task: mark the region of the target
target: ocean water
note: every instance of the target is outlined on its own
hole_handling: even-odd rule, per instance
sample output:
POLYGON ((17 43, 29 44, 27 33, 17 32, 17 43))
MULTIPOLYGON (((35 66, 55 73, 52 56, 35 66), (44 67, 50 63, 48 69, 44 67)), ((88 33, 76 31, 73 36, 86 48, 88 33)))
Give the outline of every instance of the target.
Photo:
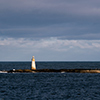
MULTIPOLYGON (((0 100, 100 100, 100 74, 98 73, 63 73, 57 72, 59 73, 0 73, 0 100)), ((70 69, 74 68, 74 69, 78 68, 83 69, 100 69, 100 62, 36 62, 37 68, 38 69, 44 69, 42 68, 49 69, 70 69)), ((30 69, 31 63, 32 62, 0 62, 0 70, 10 70, 14 68, 17 69, 30 69)))

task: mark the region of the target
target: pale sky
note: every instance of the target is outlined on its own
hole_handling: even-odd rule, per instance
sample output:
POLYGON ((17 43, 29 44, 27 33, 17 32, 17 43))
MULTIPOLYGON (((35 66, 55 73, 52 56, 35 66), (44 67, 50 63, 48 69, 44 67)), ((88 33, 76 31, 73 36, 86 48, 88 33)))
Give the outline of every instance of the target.
POLYGON ((0 0, 0 61, 31 61, 32 56, 35 56, 36 61, 100 61, 100 0, 0 0))

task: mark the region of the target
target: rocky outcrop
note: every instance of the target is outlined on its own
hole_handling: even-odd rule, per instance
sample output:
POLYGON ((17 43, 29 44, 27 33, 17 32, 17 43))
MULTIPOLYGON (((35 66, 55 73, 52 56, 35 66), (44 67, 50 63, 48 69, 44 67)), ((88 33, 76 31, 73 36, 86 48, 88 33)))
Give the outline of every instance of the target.
POLYGON ((100 69, 39 69, 35 70, 25 69, 19 69, 17 70, 11 70, 6 72, 11 73, 29 73, 42 72, 64 72, 62 73, 67 72, 80 73, 100 73, 100 69))

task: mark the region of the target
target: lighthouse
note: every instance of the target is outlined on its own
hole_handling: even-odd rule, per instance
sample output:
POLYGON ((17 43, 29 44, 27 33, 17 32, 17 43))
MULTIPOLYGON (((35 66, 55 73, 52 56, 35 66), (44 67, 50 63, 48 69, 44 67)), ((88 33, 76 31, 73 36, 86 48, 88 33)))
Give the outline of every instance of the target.
POLYGON ((36 70, 35 59, 33 55, 32 59, 31 70, 36 70))

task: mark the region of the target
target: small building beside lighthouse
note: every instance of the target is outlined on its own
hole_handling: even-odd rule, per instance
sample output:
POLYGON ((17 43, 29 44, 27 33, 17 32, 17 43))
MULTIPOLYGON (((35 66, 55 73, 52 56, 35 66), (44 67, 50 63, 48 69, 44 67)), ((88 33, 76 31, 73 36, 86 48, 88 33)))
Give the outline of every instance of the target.
POLYGON ((31 70, 36 70, 36 67, 34 55, 32 58, 31 70))

